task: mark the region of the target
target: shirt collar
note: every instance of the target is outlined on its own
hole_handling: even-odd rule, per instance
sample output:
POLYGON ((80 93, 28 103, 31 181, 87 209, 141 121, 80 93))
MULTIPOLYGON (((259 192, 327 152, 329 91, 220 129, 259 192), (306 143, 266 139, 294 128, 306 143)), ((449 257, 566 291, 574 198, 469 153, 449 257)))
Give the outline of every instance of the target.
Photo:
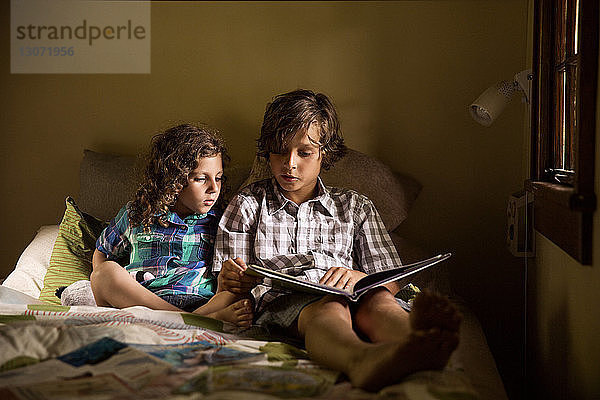
MULTIPOLYGON (((277 212, 283 208, 289 203, 298 206, 293 202, 285 197, 281 192, 278 184, 275 178, 271 178, 272 189, 272 197, 267 194, 266 203, 267 201, 268 213, 271 215, 277 212)), ((317 195, 312 199, 308 200, 308 202, 314 202, 320 204, 325 214, 332 216, 335 212, 333 199, 331 197, 329 190, 324 184, 320 176, 317 179, 317 195)))
POLYGON ((186 221, 194 221, 201 220, 207 217, 217 217, 217 214, 214 208, 211 208, 207 213, 203 214, 192 214, 186 217, 182 220, 177 213, 170 210, 167 214, 167 218, 166 218, 168 222, 180 225, 186 224, 186 221))

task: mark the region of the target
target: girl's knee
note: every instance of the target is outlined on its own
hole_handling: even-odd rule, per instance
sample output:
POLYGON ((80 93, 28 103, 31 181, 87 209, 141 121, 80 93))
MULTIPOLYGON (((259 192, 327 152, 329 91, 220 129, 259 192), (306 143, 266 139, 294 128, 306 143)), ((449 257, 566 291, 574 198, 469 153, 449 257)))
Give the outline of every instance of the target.
POLYGON ((93 271, 90 275, 90 286, 97 305, 100 306, 107 306, 110 304, 104 299, 103 291, 102 274, 97 271, 93 271))
POLYGON ((102 304, 108 295, 108 291, 121 291, 121 285, 127 283, 131 278, 126 270, 121 267, 117 268, 105 267, 92 270, 90 277, 90 283, 92 291, 97 300, 98 305, 102 304))
POLYGON ((90 285, 92 289, 93 293, 94 292, 98 291, 101 285, 102 276, 101 275, 98 271, 92 271, 90 275, 90 285))

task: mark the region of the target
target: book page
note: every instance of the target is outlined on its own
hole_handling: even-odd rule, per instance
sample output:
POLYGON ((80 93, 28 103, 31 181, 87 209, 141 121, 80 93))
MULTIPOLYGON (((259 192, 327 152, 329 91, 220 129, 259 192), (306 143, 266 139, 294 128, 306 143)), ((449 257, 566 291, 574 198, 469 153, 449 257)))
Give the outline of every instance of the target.
POLYGON ((358 298, 359 296, 372 288, 397 280, 402 279, 432 266, 451 257, 451 253, 445 253, 422 261, 396 268, 368 275, 357 282, 354 287, 353 297, 358 298))
POLYGON ((266 268, 256 265, 249 265, 247 271, 250 275, 262 277, 271 278, 271 287, 281 288, 293 291, 300 291, 322 295, 329 294, 342 295, 353 301, 357 301, 360 296, 372 288, 383 285, 390 282, 404 278, 447 259, 451 256, 451 253, 445 253, 428 259, 404 266, 368 275, 359 280, 355 285, 353 292, 350 292, 330 286, 310 282, 266 268))
POLYGON ((347 297, 351 296, 351 292, 333 287, 304 280, 263 267, 256 265, 248 265, 247 273, 254 276, 270 278, 272 287, 286 289, 292 291, 302 291, 306 293, 313 293, 318 295, 329 294, 343 295, 347 297))

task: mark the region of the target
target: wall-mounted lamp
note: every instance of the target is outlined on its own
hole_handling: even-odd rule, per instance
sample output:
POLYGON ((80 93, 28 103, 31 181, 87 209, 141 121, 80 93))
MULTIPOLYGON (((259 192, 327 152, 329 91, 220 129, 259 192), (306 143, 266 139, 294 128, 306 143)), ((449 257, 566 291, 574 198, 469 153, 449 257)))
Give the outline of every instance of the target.
POLYGON ((528 103, 530 96, 530 82, 532 78, 531 69, 520 72, 516 74, 512 82, 506 81, 502 81, 492 86, 482 93, 469 107, 471 115, 475 121, 485 126, 490 126, 495 119, 501 114, 503 110, 510 100, 514 92, 518 90, 522 90, 524 97, 524 101, 528 103))

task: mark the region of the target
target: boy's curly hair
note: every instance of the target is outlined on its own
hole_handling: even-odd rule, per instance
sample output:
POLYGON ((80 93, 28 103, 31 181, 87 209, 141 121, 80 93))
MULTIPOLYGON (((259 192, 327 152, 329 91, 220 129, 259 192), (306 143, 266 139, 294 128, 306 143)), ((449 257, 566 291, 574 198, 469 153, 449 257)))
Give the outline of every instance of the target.
POLYGON ((259 139, 257 139, 257 155, 264 158, 268 158, 270 152, 281 153, 297 132, 303 132, 307 130, 311 123, 317 123, 320 128, 320 136, 318 144, 323 157, 321 166, 324 170, 328 170, 337 161, 345 155, 347 150, 341 132, 340 125, 336 110, 333 104, 325 94, 319 93, 304 89, 299 89, 294 91, 278 95, 267 105, 259 139))
POLYGON ((212 157, 220 153, 224 164, 229 160, 224 141, 217 130, 204 126, 197 126, 189 124, 183 124, 171 128, 153 137, 145 171, 142 181, 129 208, 129 221, 133 226, 142 225, 149 225, 156 221, 163 226, 167 225, 167 215, 171 207, 175 205, 179 193, 187 184, 188 174, 198 166, 198 159, 204 157, 212 157))

